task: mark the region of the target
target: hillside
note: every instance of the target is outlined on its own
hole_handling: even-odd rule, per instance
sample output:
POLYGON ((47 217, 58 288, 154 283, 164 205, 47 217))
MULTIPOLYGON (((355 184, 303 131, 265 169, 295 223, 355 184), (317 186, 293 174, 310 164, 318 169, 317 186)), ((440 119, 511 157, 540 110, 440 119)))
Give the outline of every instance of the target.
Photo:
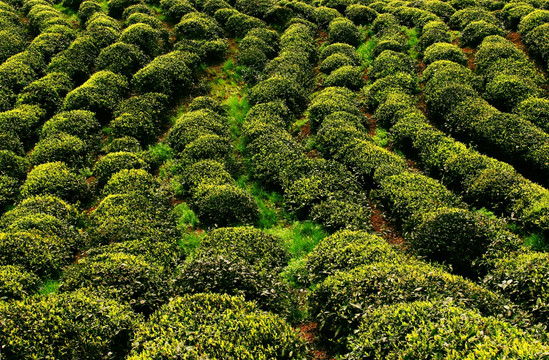
POLYGON ((0 360, 23 359, 496 359, 549 359, 549 255, 549 8, 549 0, 392 0, 0 0, 0 360))

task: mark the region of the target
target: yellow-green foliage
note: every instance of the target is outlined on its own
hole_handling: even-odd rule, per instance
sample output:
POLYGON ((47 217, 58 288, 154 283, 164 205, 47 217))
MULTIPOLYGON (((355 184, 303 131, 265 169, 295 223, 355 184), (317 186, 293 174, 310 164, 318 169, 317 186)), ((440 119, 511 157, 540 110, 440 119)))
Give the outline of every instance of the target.
POLYGON ((95 164, 93 168, 93 173, 101 187, 110 180, 111 176, 123 169, 141 169, 146 168, 146 164, 143 159, 134 153, 123 151, 110 153, 99 159, 95 164))
POLYGON ((404 257, 395 250, 383 239, 376 235, 363 231, 355 231, 343 230, 323 239, 307 257, 306 265, 309 276, 309 280, 313 283, 317 283, 334 274, 338 271, 350 270, 360 265, 366 265, 382 261, 391 262, 402 262, 404 257))
POLYGON ((90 290, 80 290, 72 293, 32 298, 6 304, 0 301, 0 321, 5 325, 0 328, 0 338, 5 339, 3 346, 3 355, 9 358, 21 357, 25 358, 86 359, 105 359, 122 356, 129 347, 130 337, 140 319, 128 306, 122 305, 115 301, 99 297, 90 290))
POLYGON ((2 265, 0 268, 0 300, 15 299, 20 299, 26 296, 31 295, 37 291, 39 283, 39 278, 31 272, 29 272, 20 266, 10 265, 2 265))
POLYGON ((54 162, 63 162, 71 168, 75 169, 85 167, 89 161, 89 155, 88 153, 90 149, 84 141, 78 137, 62 132, 57 133, 44 138, 37 143, 29 157, 29 159, 32 165, 36 165, 54 162))
POLYGON ((87 196, 88 186, 85 178, 81 175, 74 172, 63 162, 49 162, 35 167, 28 175, 26 180, 21 188, 21 194, 24 198, 36 195, 44 195, 46 194, 58 197, 67 201, 72 202, 85 199, 87 196))
POLYGON ((177 297, 152 315, 148 322, 141 326, 134 339, 132 352, 128 358, 134 360, 156 358, 169 358, 180 357, 197 358, 204 356, 215 358, 225 357, 245 360, 288 359, 305 359, 305 341, 283 320, 275 315, 258 311, 255 304, 243 301, 241 297, 213 294, 198 294, 190 296, 177 297), (220 329, 231 329, 224 332, 220 329))
POLYGON ((429 302, 418 301, 410 303, 404 303, 386 306, 366 313, 358 332, 350 342, 348 349, 352 351, 344 357, 350 360, 367 358, 376 359, 389 359, 418 358, 425 354, 436 354, 447 359, 497 359, 520 358, 543 358, 547 352, 547 347, 533 336, 507 323, 490 316, 483 316, 476 311, 457 306, 451 302, 429 302))

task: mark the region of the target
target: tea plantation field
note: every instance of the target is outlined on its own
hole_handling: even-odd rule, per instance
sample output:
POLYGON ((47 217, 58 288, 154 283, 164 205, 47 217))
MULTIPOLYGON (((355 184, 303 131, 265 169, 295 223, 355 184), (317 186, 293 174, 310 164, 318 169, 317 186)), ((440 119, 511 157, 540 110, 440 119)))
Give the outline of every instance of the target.
POLYGON ((398 359, 549 359, 549 0, 0 0, 0 360, 23 359, 155 360, 398 359))

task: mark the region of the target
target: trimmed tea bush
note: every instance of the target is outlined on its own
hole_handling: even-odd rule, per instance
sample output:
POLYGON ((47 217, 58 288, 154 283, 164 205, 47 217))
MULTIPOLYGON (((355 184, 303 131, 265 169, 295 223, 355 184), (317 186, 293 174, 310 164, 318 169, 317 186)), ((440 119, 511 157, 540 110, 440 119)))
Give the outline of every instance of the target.
POLYGON ((534 82, 529 79, 511 75, 499 75, 487 84, 485 97, 489 102, 502 111, 510 111, 523 100, 540 95, 539 89, 534 82))
POLYGON ((278 100, 283 100, 290 110, 295 114, 300 114, 304 109, 308 101, 307 97, 302 88, 294 82, 281 76, 274 76, 254 86, 250 91, 248 98, 248 100, 251 106, 262 103, 278 100))
POLYGON ((93 167, 93 173, 97 180, 99 185, 102 186, 108 182, 112 175, 124 169, 139 169, 146 168, 146 164, 143 159, 134 153, 121 151, 119 152, 110 153, 98 160, 93 167))
POLYGON ((171 129, 168 135, 167 142, 176 152, 182 152, 188 145, 201 136, 206 135, 217 135, 225 137, 229 136, 227 125, 221 115, 209 109, 199 109, 201 110, 190 111, 182 115, 171 129))
POLYGON ((113 194, 129 194, 134 193, 145 194, 149 193, 154 194, 158 192, 161 184, 153 176, 143 169, 124 169, 112 175, 112 176, 103 189, 103 194, 106 196, 113 194))
POLYGON ((188 89, 193 81, 191 69, 197 60, 194 55, 185 52, 176 51, 156 57, 153 61, 133 75, 132 82, 137 91, 141 93, 154 92, 161 93, 170 96, 174 96, 178 91, 182 93, 183 89, 188 89))
POLYGON ((312 283, 318 283, 323 281, 327 277, 333 275, 337 272, 351 270, 360 265, 367 265, 382 261, 391 262, 402 262, 402 256, 395 251, 385 240, 376 235, 363 231, 355 231, 343 230, 323 239, 307 257, 307 270, 309 274, 309 278, 312 283))
POLYGON ((9 265, 2 265, 0 268, 0 300, 19 299, 33 294, 37 291, 40 282, 38 277, 32 273, 19 266, 9 265))
POLYGON ((49 138, 60 135, 62 133, 68 134, 86 140, 98 140, 101 127, 93 112, 84 110, 74 110, 72 111, 60 112, 54 116, 44 124, 41 130, 41 139, 49 138))
POLYGON ((144 53, 135 45, 118 42, 103 49, 97 58, 96 63, 97 70, 106 70, 129 77, 131 76, 144 66, 148 59, 144 53))
POLYGON ((133 45, 137 47, 146 55, 151 58, 154 58, 162 53, 165 45, 160 31, 151 27, 149 24, 138 23, 129 26, 120 34, 119 42, 133 45))
POLYGON ((415 75, 415 63, 408 55, 390 50, 385 50, 375 59, 369 72, 368 73, 369 78, 375 79, 379 79, 390 75, 394 75, 398 73, 403 73, 411 75, 415 75))
POLYGON ((519 115, 523 118, 533 123, 542 129, 546 132, 549 132, 549 100, 544 98, 530 98, 523 101, 514 108, 513 112, 519 115))
POLYGON ((468 61, 467 57, 463 51, 457 46, 452 44, 444 43, 435 43, 427 48, 424 53, 424 63, 427 65, 440 60, 447 60, 452 61, 465 66, 468 61))
POLYGON ((130 337, 140 319, 131 310, 128 306, 124 306, 113 300, 103 299, 89 290, 81 290, 71 293, 32 298, 8 304, 0 304, 0 320, 5 326, 0 327, 0 337, 6 340, 3 349, 3 354, 8 358, 24 357, 28 358, 83 359, 103 359, 107 356, 114 358, 124 356, 129 347, 130 337))
POLYGON ((192 205, 202 224, 210 226, 222 226, 246 224, 252 224, 257 220, 259 213, 259 209, 254 197, 244 190, 240 189, 233 185, 224 185, 200 184, 193 192, 192 205))
POLYGON ((203 40, 213 40, 219 37, 221 30, 215 19, 212 18, 204 14, 196 12, 186 14, 182 17, 180 22, 174 27, 174 34, 180 39, 203 40))
POLYGON ((12 177, 20 180, 24 180, 26 176, 29 166, 28 160, 15 154, 14 152, 6 150, 0 150, 0 175, 12 177))
POLYGON ((353 46, 358 46, 361 41, 361 35, 358 28, 353 23, 351 20, 344 18, 336 18, 331 21, 328 28, 329 40, 332 43, 347 43, 353 46))
POLYGON ((463 30, 461 38, 463 45, 474 47, 478 46, 486 37, 494 35, 505 36, 505 32, 498 26, 492 23, 483 20, 479 21, 474 21, 468 24, 463 30))
POLYGON ((21 187, 21 195, 24 197, 46 194, 58 197, 65 200, 72 202, 85 199, 87 195, 88 187, 86 180, 83 176, 73 172, 69 169, 65 163, 61 162, 50 162, 34 167, 28 175, 26 181, 21 187))
POLYGON ((360 67, 354 66, 343 66, 333 71, 324 81, 324 86, 329 87, 345 87, 352 90, 357 90, 362 87, 363 83, 363 78, 364 74, 360 67))
POLYGON ((69 292, 81 288, 93 288, 98 295, 117 299, 123 303, 128 303, 136 312, 150 313, 167 300, 171 292, 170 285, 163 268, 159 265, 146 261, 143 256, 120 253, 108 253, 91 257, 87 257, 68 267, 64 271, 60 281, 59 292, 69 292))
POLYGON ((64 267, 73 261, 76 249, 72 239, 65 239, 52 235, 46 235, 36 231, 32 232, 17 231, 12 233, 0 233, 0 265, 19 265, 43 278, 57 276, 64 267))
POLYGON ((40 140, 35 146, 29 157, 31 164, 36 165, 42 164, 50 162, 63 161, 68 166, 75 169, 87 166, 89 154, 88 153, 89 149, 86 143, 78 137, 61 132, 58 133, 40 140))
POLYGON ((130 360, 173 357, 174 356, 199 358, 204 355, 211 357, 227 357, 248 360, 263 358, 290 359, 301 358, 305 356, 304 340, 298 336, 296 331, 278 316, 258 311, 253 303, 246 302, 240 297, 216 294, 198 294, 175 298, 152 315, 148 322, 142 325, 135 335, 132 352, 128 358, 130 360), (217 331, 220 329, 231 329, 231 331, 217 331))
POLYGON ((345 16, 352 21, 357 25, 367 25, 372 23, 378 15, 376 11, 369 7, 364 5, 358 4, 352 4, 347 6, 345 10, 345 16))
POLYGON ((65 73, 52 72, 26 86, 18 96, 17 104, 26 104, 39 106, 46 111, 48 115, 52 115, 60 109, 63 103, 65 97, 73 87, 72 79, 65 73))

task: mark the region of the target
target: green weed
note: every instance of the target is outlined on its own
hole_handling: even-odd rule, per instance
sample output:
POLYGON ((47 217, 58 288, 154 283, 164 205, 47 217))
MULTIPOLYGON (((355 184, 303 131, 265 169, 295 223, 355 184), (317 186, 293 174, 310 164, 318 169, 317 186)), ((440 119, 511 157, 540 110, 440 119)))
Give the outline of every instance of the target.
POLYGON ((59 287, 60 283, 59 280, 50 279, 45 282, 39 287, 39 294, 42 295, 47 295, 53 293, 55 293, 59 287))
POLYGON ((207 234, 204 232, 193 232, 184 235, 178 242, 178 244, 186 256, 189 256, 194 253, 202 241, 203 237, 207 234))
POLYGON ((269 192, 263 189, 258 183, 250 181, 248 175, 242 175, 237 180, 237 185, 241 188, 249 192, 255 199, 258 205, 260 212, 256 225, 258 228, 269 229, 275 227, 275 226, 285 222, 290 216, 286 213, 282 207, 283 199, 282 195, 274 191, 269 192))
POLYGON ((384 148, 388 146, 389 140, 388 132, 384 128, 378 127, 377 127, 375 131, 375 134, 373 138, 374 143, 379 146, 384 148))
POLYGON ((525 245, 526 245, 535 251, 545 251, 547 250, 547 246, 545 238, 542 234, 530 234, 524 238, 525 245))
POLYGON ((409 54, 411 58, 416 59, 418 58, 419 54, 416 49, 416 46, 418 42, 418 30, 415 28, 411 28, 402 27, 402 29, 406 34, 408 38, 408 47, 409 45, 408 54, 409 54))
POLYGON ((197 216, 193 210, 188 207, 187 203, 181 203, 176 206, 173 210, 174 215, 177 219, 177 227, 179 230, 184 232, 190 229, 194 229, 199 225, 199 220, 197 216))
POLYGON ((283 240, 286 246, 292 255, 293 258, 300 258, 312 251, 319 241, 327 236, 327 232, 318 224, 308 221, 302 222, 296 221, 290 226, 282 228, 275 228, 267 229, 266 232, 280 236, 283 240))
POLYGON ((358 55, 360 59, 362 69, 365 69, 369 67, 373 61, 373 51, 375 47, 376 44, 374 39, 370 38, 370 39, 363 43, 357 48, 356 52, 358 55))

